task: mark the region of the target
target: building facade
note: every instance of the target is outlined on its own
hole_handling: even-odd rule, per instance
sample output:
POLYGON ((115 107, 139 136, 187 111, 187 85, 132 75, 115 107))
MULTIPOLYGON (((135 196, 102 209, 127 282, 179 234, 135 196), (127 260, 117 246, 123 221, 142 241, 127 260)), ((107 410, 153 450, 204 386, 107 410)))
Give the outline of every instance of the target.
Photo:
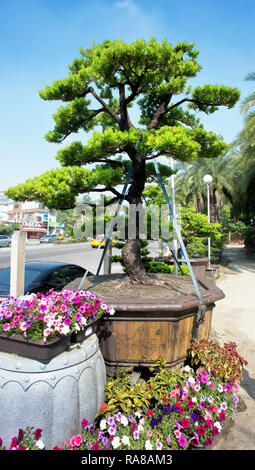
POLYGON ((64 224, 59 224, 57 221, 56 211, 49 209, 42 204, 36 201, 27 201, 25 202, 11 201, 0 193, 0 222, 3 224, 18 224, 20 230, 27 232, 27 239, 38 239, 47 234, 53 234, 62 235, 64 230, 64 224))

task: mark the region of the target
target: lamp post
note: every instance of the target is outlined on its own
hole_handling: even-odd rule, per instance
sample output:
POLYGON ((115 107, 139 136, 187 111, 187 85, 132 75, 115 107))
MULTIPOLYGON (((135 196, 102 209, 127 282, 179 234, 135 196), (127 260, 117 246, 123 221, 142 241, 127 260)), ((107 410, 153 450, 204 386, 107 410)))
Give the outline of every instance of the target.
MULTIPOLYGON (((209 186, 212 182, 212 176, 208 174, 209 175, 205 175, 203 179, 204 183, 206 183, 207 189, 207 207, 208 221, 210 224, 210 195, 209 186)), ((211 265, 210 267, 211 250, 210 237, 208 237, 208 268, 210 269, 211 265)))
MULTIPOLYGON (((177 275, 178 275, 178 265, 176 259, 177 261, 178 255, 178 250, 176 234, 174 232, 173 234, 173 251, 175 256, 174 263, 174 274, 177 275)), ((176 215, 175 198, 174 176, 174 172, 170 177, 170 185, 172 204, 173 212, 174 216, 176 215)), ((170 157, 170 167, 173 172, 174 169, 174 162, 172 157, 170 157)))

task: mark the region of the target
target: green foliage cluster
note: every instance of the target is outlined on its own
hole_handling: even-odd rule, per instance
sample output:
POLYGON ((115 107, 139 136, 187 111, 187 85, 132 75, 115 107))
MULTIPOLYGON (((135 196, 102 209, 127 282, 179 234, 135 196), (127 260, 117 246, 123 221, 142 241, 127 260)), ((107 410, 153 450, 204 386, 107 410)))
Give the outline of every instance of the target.
MULTIPOLYGON (((116 187, 124 182, 130 160, 135 163, 141 158, 146 162, 161 155, 170 156, 181 161, 188 161, 203 157, 212 158, 224 154, 228 146, 215 134, 204 129, 197 116, 198 112, 213 114, 221 105, 231 109, 239 99, 240 93, 238 89, 227 86, 208 84, 192 88, 188 81, 196 76, 202 68, 197 59, 199 51, 195 49, 193 43, 179 42, 174 46, 165 40, 159 43, 153 37, 148 41, 141 39, 129 43, 119 40, 106 40, 101 44, 94 42, 90 48, 80 49, 80 57, 74 59, 65 78, 56 80, 39 92, 40 97, 47 101, 63 102, 53 116, 55 123, 54 129, 48 132, 45 137, 48 142, 61 143, 68 137, 82 131, 92 134, 86 145, 78 140, 59 150, 56 157, 62 167, 48 171, 40 176, 9 189, 6 194, 14 200, 39 200, 50 208, 65 209, 74 207, 78 194, 94 191, 108 190, 113 192, 114 198, 121 198, 116 187), (140 110, 139 126, 133 125, 128 109, 134 105, 140 110), (121 153, 127 154, 127 160, 120 160, 121 153)), ((150 178, 150 171, 146 171, 147 178, 150 178)))
MULTIPOLYGON (((104 399, 107 406, 102 406, 97 414, 97 418, 108 417, 113 415, 120 411, 128 416, 136 411, 143 412, 148 409, 154 407, 156 403, 164 401, 168 397, 169 399, 172 390, 186 385, 189 375, 193 373, 189 366, 179 370, 175 370, 166 367, 166 362, 163 358, 159 358, 157 362, 152 366, 152 370, 147 378, 140 378, 137 383, 132 384, 133 370, 123 373, 118 376, 108 378, 105 385, 105 395, 104 399)), ((190 363, 194 370, 200 370, 204 369, 215 376, 219 382, 225 384, 229 383, 239 385, 242 378, 243 366, 248 363, 237 351, 237 345, 232 342, 226 343, 222 347, 218 342, 214 342, 207 340, 199 340, 192 343, 188 351, 188 356, 190 363)))
POLYGON ((152 398, 152 394, 150 390, 147 386, 146 382, 141 382, 131 385, 130 378, 131 380, 132 375, 127 375, 123 377, 109 378, 105 385, 105 396, 104 398, 107 403, 107 408, 98 410, 97 416, 107 415, 108 416, 115 414, 120 411, 128 415, 133 413, 136 411, 141 411, 148 408, 150 401, 152 398))
POLYGON ((251 226, 246 227, 243 231, 245 239, 245 246, 249 248, 254 248, 255 250, 255 226, 253 225, 251 226))
POLYGON ((247 361, 237 352, 237 346, 235 342, 225 343, 220 347, 219 343, 202 339, 191 344, 189 351, 189 355, 191 362, 191 366, 200 367, 206 366, 207 370, 211 371, 215 370, 218 377, 224 382, 233 382, 239 384, 243 376, 243 366, 247 365, 247 361))
POLYGON ((187 251, 190 256, 206 256, 208 248, 208 236, 211 240, 212 254, 217 251, 222 249, 224 244, 225 236, 222 230, 221 224, 209 223, 208 218, 205 214, 196 213, 193 208, 182 208, 181 230, 182 234, 187 251))
POLYGON ((140 378, 137 383, 132 384, 133 371, 126 373, 125 371, 119 376, 108 378, 105 385, 105 394, 104 399, 107 404, 107 407, 101 407, 96 416, 102 418, 104 415, 106 418, 120 411, 128 416, 137 411, 143 412, 150 407, 157 401, 161 401, 165 395, 169 395, 171 390, 175 388, 179 384, 184 384, 186 379, 184 374, 179 371, 175 371, 165 367, 165 360, 160 358, 152 367, 153 371, 147 380, 140 378))
MULTIPOLYGON (((144 263, 145 268, 148 273, 165 273, 174 274, 174 265, 170 265, 164 262, 160 261, 151 261, 147 263, 144 263)), ((181 271, 179 267, 178 270, 178 274, 189 275, 189 270, 187 266, 188 265, 181 265, 181 271)))
POLYGON ((0 224, 0 234, 3 235, 8 235, 6 236, 12 235, 12 234, 14 230, 18 230, 20 226, 19 224, 12 223, 10 224, 0 224))

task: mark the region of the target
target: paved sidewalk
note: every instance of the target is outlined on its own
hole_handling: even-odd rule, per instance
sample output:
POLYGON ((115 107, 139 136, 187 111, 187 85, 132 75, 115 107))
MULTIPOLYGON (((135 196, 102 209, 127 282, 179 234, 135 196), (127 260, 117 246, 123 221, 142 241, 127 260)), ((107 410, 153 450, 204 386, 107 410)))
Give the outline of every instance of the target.
POLYGON ((248 257, 244 247, 227 246, 224 250, 223 254, 223 258, 226 264, 221 270, 223 275, 216 281, 217 286, 222 289, 225 294, 225 298, 217 302, 214 310, 211 331, 211 339, 216 339, 220 343, 232 341, 236 342, 238 352, 248 361, 248 365, 244 368, 244 378, 239 389, 240 405, 241 411, 234 416, 233 424, 217 443, 214 447, 215 450, 255 450, 255 256, 248 257))

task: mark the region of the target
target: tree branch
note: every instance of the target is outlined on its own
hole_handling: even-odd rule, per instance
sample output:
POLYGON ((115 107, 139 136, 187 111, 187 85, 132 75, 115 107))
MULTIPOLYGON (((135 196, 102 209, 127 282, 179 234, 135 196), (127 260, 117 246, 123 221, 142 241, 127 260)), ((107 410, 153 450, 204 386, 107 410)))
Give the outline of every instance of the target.
POLYGON ((189 102, 194 103, 199 107, 199 105, 208 106, 222 106, 222 103, 218 103, 204 102, 192 99, 186 98, 183 99, 173 105, 169 108, 168 107, 165 114, 172 110, 180 105, 185 102, 189 102))
POLYGON ((165 96, 165 98, 160 104, 155 112, 147 129, 148 133, 149 132, 154 128, 156 127, 160 118, 161 117, 169 111, 167 107, 172 97, 172 94, 168 94, 170 95, 165 96))
POLYGON ((125 86, 124 84, 120 84, 119 87, 119 101, 120 105, 121 123, 121 130, 128 130, 132 127, 134 127, 134 126, 130 120, 130 119, 127 108, 127 101, 125 95, 125 86))
POLYGON ((117 196, 119 198, 123 197, 122 196, 122 194, 114 188, 110 187, 106 187, 102 188, 97 188, 97 189, 95 188, 90 190, 90 192, 107 192, 107 191, 111 192, 117 196))
POLYGON ((97 101, 103 106, 104 110, 108 112, 119 125, 121 125, 121 121, 117 113, 113 111, 113 109, 108 106, 105 102, 105 101, 100 98, 100 97, 91 86, 89 89, 89 90, 97 101))
POLYGON ((65 134, 63 138, 59 140, 59 143, 61 143, 70 135, 74 132, 77 132, 80 127, 82 124, 87 122, 95 117, 99 114, 104 111, 104 108, 100 108, 100 109, 94 111, 90 116, 83 120, 67 133, 65 134))

